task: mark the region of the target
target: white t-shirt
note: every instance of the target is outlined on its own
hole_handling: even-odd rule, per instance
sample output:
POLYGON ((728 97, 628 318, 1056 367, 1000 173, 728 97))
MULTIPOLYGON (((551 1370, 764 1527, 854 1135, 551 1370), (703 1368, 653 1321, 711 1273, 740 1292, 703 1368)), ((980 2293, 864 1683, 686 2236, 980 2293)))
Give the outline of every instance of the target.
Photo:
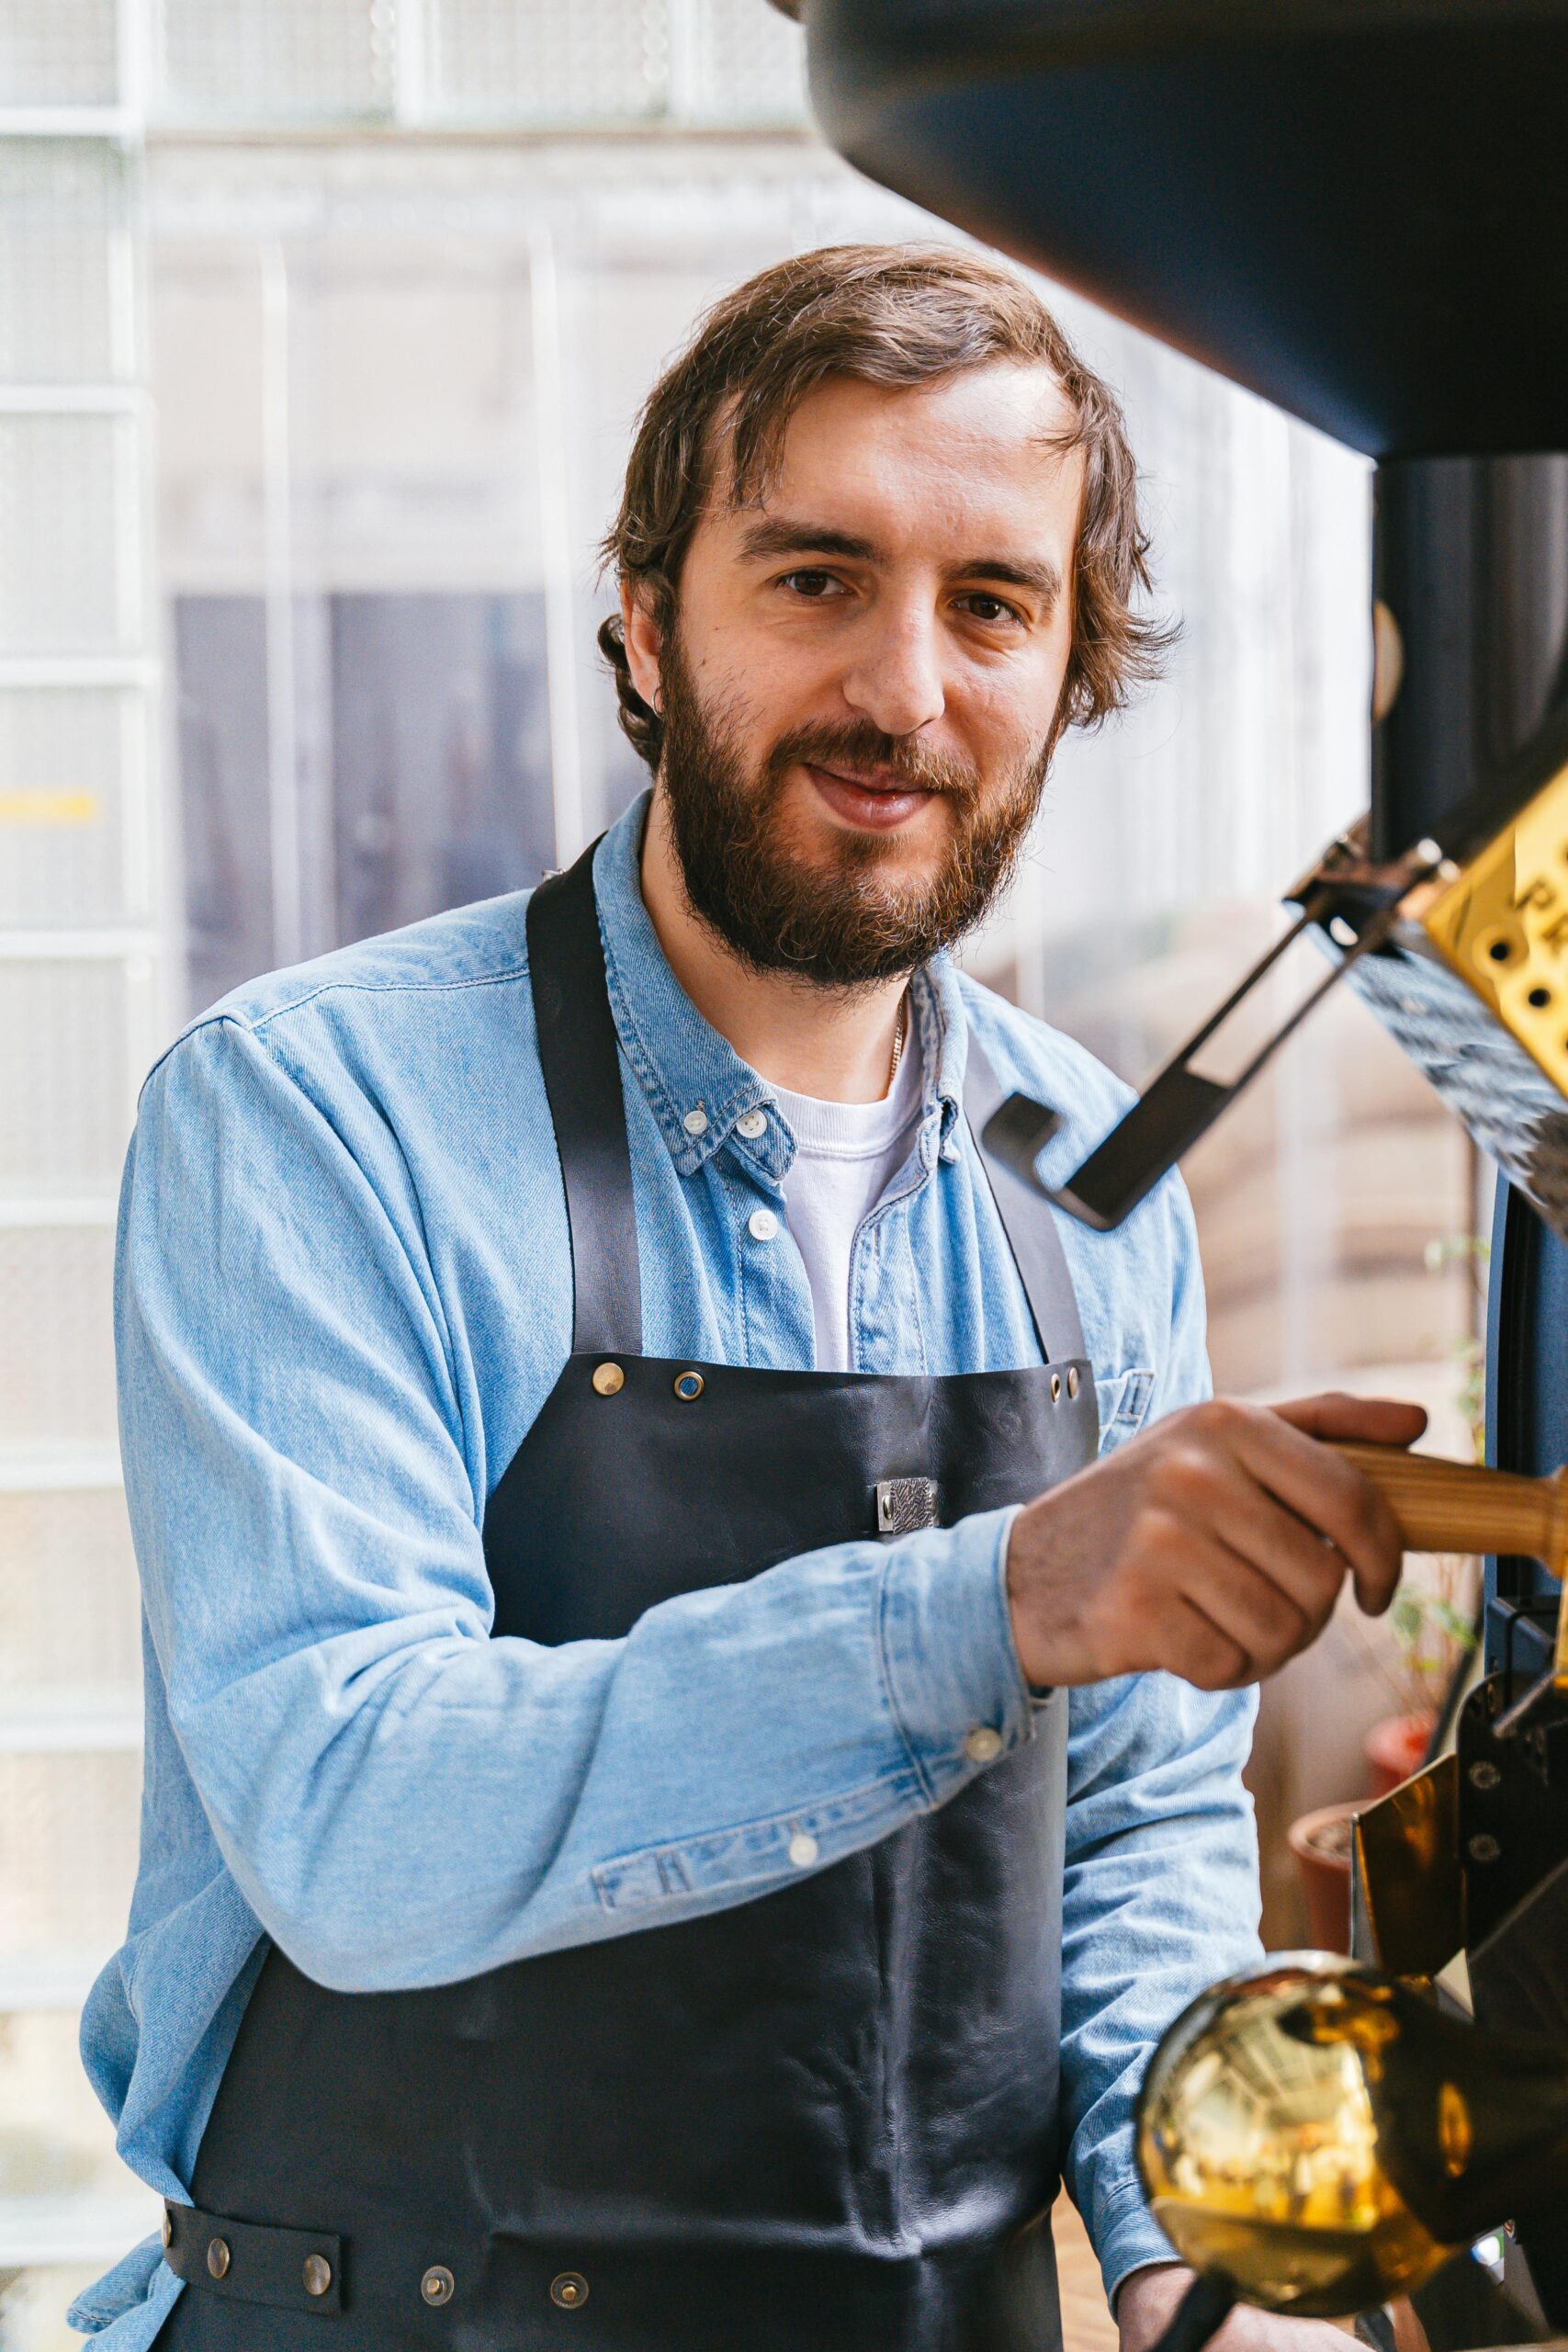
POLYGON ((852 1370, 849 1303, 851 1257, 857 1231, 908 1155, 924 1097, 920 1056, 912 1037, 890 1093, 879 1102, 844 1104, 773 1089, 779 1110, 795 1137, 796 1153, 783 1185, 789 1227, 806 1264, 813 1300, 817 1368, 820 1371, 852 1370))

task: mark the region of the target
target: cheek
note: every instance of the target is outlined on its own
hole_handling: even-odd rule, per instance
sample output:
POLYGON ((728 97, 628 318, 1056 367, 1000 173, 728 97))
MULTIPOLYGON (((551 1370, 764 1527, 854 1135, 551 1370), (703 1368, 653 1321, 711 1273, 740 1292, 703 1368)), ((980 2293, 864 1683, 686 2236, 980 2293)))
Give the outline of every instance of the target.
POLYGON ((1024 682, 1014 679, 1003 684, 992 678, 969 702, 968 729, 973 752, 987 774, 1007 772, 1034 758, 1054 725, 1066 666, 1066 650, 1064 646, 1060 662, 1043 666, 1024 682))

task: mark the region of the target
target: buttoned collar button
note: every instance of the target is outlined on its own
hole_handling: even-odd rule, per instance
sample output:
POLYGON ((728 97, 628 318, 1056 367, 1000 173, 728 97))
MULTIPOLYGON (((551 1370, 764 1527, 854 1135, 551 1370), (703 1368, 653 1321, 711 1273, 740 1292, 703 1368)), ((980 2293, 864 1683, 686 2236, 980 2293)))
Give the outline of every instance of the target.
POLYGON ((755 1108, 741 1114, 736 1122, 736 1132, 748 1141, 754 1141, 761 1137, 767 1131, 768 1123, 766 1114, 762 1110, 755 1108))

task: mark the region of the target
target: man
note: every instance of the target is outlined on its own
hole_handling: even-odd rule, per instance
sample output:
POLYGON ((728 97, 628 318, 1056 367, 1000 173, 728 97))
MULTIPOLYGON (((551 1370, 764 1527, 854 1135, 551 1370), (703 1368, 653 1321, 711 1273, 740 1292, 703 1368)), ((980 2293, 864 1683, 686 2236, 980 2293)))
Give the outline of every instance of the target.
MULTIPOLYGON (((1185 1198, 1171 1178, 1113 1235, 1071 1226, 983 1146, 991 1109, 1020 1090, 1060 1110, 1062 1168, 1116 1115, 1121 1091, 1081 1051, 957 977, 942 950, 985 911, 1025 838, 1060 730, 1111 710, 1158 649, 1132 607, 1145 573, 1132 463, 1116 405, 1010 274, 957 253, 841 248, 783 264, 721 302, 649 400, 613 537, 622 617, 606 634, 626 724, 656 784, 570 875, 254 985, 192 1026, 149 1081, 125 1190, 118 1301, 127 1474, 150 1622, 146 1831, 130 1940, 89 2003, 84 2046, 128 2157, 167 2198, 165 2231, 77 2306, 120 2352, 423 2346, 1031 2352, 1057 2331, 1047 2225, 1060 2149, 1131 2347, 1148 2344, 1182 2284, 1136 2188, 1130 2107, 1149 2043, 1195 1990, 1256 1953, 1247 1686, 1314 1635, 1348 1570, 1368 1607, 1389 1598, 1398 1538, 1374 1491, 1314 1436, 1410 1439, 1417 1412, 1327 1398, 1269 1414, 1206 1403, 1200 1280, 1185 1198)), ((1239 2316, 1233 2341, 1293 2332, 1239 2316)))

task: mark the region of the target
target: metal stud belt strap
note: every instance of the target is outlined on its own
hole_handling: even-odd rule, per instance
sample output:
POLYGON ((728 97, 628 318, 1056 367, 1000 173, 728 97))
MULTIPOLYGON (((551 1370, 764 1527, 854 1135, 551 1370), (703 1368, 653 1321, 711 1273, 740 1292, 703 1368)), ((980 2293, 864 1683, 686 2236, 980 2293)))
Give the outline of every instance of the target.
POLYGON ((337 2234, 254 2224, 172 2202, 165 2205, 164 2230, 164 2259, 174 2273, 189 2286, 242 2303, 258 2304, 315 2314, 336 2314, 342 2311, 342 2240, 337 2234))

